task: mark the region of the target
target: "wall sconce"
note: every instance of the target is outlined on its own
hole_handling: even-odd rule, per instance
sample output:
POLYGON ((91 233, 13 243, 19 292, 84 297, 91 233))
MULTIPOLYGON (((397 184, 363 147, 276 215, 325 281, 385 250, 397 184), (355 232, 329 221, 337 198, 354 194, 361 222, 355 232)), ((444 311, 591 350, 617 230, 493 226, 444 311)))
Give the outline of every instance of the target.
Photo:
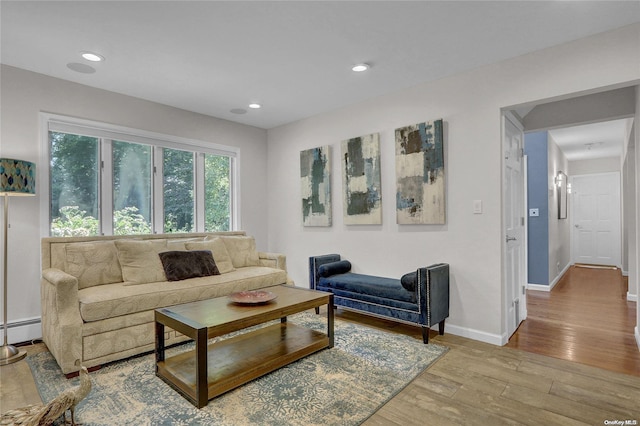
POLYGON ((558 205, 558 219, 567 219, 567 197, 569 185, 567 175, 561 171, 558 171, 556 177, 554 178, 554 182, 557 187, 558 205))
POLYGON ((564 174, 562 171, 558 171, 557 175, 554 178, 554 183, 557 187, 561 187, 563 183, 563 178, 564 174))

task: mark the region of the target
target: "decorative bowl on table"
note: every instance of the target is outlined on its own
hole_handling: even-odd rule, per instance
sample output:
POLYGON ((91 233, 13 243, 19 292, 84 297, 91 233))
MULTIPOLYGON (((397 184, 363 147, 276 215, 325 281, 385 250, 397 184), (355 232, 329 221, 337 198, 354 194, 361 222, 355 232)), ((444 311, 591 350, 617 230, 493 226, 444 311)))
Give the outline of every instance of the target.
POLYGON ((244 291, 232 293, 228 297, 233 303, 247 305, 265 304, 277 298, 276 294, 269 291, 263 290, 253 290, 251 291, 244 291))

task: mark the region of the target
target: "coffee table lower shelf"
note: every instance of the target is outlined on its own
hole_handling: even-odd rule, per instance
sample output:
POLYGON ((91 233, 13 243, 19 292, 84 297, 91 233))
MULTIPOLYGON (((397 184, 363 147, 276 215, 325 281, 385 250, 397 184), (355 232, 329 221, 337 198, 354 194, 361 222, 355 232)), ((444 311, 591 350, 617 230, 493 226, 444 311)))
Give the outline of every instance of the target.
MULTIPOLYGON (((328 335, 287 322, 282 322, 207 345, 207 401, 239 386, 320 350, 331 347, 328 335)), ((199 394, 196 363, 198 358, 195 349, 157 362, 156 375, 166 382, 199 408, 206 405, 199 394)))

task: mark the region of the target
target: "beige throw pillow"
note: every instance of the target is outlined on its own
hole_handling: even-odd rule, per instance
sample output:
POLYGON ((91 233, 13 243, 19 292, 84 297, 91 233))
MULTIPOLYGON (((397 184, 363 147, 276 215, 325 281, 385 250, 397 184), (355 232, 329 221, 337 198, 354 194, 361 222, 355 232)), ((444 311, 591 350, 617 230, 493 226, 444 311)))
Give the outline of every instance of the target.
POLYGON ((189 242, 185 243, 186 250, 211 250, 214 260, 219 272, 222 274, 235 270, 232 260, 223 241, 219 238, 213 238, 215 239, 198 242, 189 242))
POLYGON ((255 239, 252 237, 243 237, 239 236, 237 237, 221 237, 224 242, 232 261, 234 267, 238 268, 250 266, 260 266, 258 253, 256 249, 255 239))
POLYGON ((73 243, 66 244, 66 272, 78 279, 78 288, 81 289, 97 285, 114 283, 123 281, 122 271, 118 260, 116 247, 113 241, 73 243))
POLYGON ((122 269, 122 273, 124 281, 130 284, 139 284, 152 282, 167 281, 158 253, 166 250, 166 240, 152 241, 118 240, 114 240, 118 251, 118 258, 122 269))

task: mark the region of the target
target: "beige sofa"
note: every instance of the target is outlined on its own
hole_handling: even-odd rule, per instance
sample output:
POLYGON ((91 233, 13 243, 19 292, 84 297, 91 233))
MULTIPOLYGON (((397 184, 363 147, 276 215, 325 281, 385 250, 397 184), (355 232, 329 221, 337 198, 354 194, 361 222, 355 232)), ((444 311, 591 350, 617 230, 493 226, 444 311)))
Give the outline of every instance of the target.
MULTIPOLYGON (((91 367, 154 350, 154 309, 162 307, 228 295, 234 292, 292 283, 286 272, 286 257, 280 254, 257 252, 254 239, 242 231, 214 233, 166 234, 131 236, 55 237, 42 239, 42 268, 41 295, 43 339, 65 374, 79 370, 74 361, 81 358, 83 366, 91 367), (220 274, 168 282, 158 253, 169 251, 186 251, 190 250, 210 250, 220 274)), ((171 344, 186 340, 186 336, 178 335, 167 327, 166 342, 171 344)))

